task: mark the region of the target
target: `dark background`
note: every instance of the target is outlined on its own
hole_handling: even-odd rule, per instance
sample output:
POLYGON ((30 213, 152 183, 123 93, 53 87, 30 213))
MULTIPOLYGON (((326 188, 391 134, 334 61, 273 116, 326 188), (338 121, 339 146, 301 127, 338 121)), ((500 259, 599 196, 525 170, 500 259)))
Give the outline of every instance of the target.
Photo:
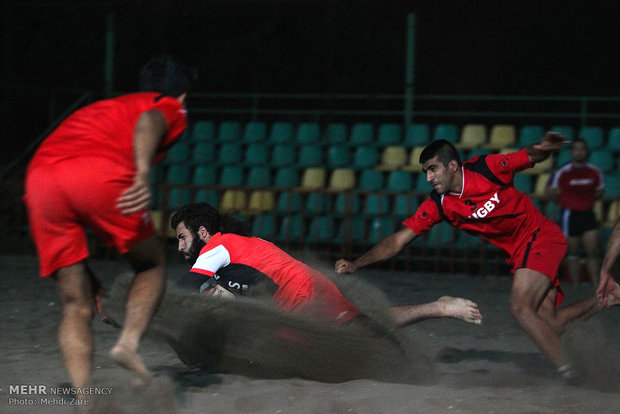
POLYGON ((461 1, 200 1, 196 0, 106 1, 6 1, 2 2, 2 99, 3 149, 0 153, 0 165, 6 164, 50 124, 49 101, 51 88, 101 91, 104 87, 106 16, 113 12, 115 17, 115 48, 114 89, 119 91, 135 90, 137 73, 142 64, 152 56, 163 53, 173 53, 196 66, 200 75, 194 90, 202 92, 238 92, 401 93, 404 88, 406 17, 411 11, 416 15, 415 66, 415 92, 419 94, 466 94, 608 96, 620 96, 620 7, 613 1, 529 1, 497 2, 461 1))

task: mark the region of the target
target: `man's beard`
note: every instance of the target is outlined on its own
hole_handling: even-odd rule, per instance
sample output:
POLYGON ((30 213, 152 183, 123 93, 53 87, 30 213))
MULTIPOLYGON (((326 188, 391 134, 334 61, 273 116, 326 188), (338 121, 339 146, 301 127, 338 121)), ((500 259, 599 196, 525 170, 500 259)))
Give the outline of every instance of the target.
POLYGON ((202 240, 197 237, 194 237, 191 244, 189 249, 188 250, 188 255, 190 255, 186 258, 186 262, 191 265, 193 265, 196 261, 200 254, 201 249, 207 244, 202 240))

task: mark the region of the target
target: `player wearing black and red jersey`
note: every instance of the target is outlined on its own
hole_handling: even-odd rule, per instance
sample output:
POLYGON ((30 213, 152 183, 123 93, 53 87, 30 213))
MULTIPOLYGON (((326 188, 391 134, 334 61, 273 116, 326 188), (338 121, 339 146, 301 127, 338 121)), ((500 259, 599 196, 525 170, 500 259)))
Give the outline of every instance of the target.
MULTIPOLYGON (((564 144, 563 136, 549 131, 540 143, 514 153, 479 156, 462 163, 455 147, 445 140, 434 141, 425 148, 419 157, 428 181, 434 189, 412 217, 405 220, 403 229, 387 237, 353 262, 343 259, 336 262, 335 269, 337 273, 353 273, 359 268, 394 256, 408 244, 442 221, 481 237, 504 251, 513 275, 510 305, 512 315, 559 370, 567 376, 571 375, 570 366, 562 355, 560 336, 569 320, 588 317, 604 307, 595 297, 556 309, 563 296, 556 273, 566 251, 566 241, 559 227, 540 213, 526 196, 513 187, 514 173, 531 167, 534 163, 542 161, 564 144)), ((618 304, 611 294, 607 306, 618 304)), ((620 287, 612 280, 614 293, 620 292, 620 287)))
MULTIPOLYGON (((360 311, 342 295, 337 286, 321 272, 292 257, 272 243, 252 236, 243 223, 228 215, 221 214, 212 206, 206 203, 193 203, 180 208, 171 218, 171 226, 177 233, 178 249, 192 266, 189 274, 179 280, 179 285, 204 293, 222 293, 221 287, 238 296, 265 297, 272 301, 279 309, 289 312, 299 312, 331 321, 339 326, 360 316, 360 311), (220 290, 215 289, 216 282, 220 290)), ((423 319, 442 317, 451 317, 477 324, 481 323, 482 317, 476 304, 463 298, 443 297, 434 302, 417 305, 406 305, 391 307, 390 311, 396 324, 407 325, 423 319)))
POLYGON ((567 255, 565 259, 570 279, 576 286, 579 282, 580 267, 579 260, 579 249, 582 245, 586 258, 588 276, 593 286, 596 286, 600 263, 600 234, 599 225, 594 212, 594 203, 603 196, 604 188, 604 177, 600 169, 594 165, 587 162, 589 154, 587 143, 582 139, 576 139, 571 142, 571 161, 558 169, 551 178, 548 188, 548 195, 557 200, 561 208, 560 225, 567 239, 568 244, 567 255))

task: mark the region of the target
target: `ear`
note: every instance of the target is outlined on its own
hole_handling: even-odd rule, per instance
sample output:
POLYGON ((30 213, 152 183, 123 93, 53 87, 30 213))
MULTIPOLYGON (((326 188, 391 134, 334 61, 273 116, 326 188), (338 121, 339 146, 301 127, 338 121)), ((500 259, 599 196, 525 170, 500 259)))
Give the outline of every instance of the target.
POLYGON ((204 226, 200 226, 197 233, 200 239, 204 241, 207 241, 211 236, 210 234, 204 226))
POLYGON ((185 100, 187 95, 187 93, 184 93, 180 95, 176 98, 183 106, 185 104, 185 100))
POLYGON ((455 160, 451 160, 449 163, 449 165, 450 171, 454 173, 455 172, 458 170, 458 162, 455 160))

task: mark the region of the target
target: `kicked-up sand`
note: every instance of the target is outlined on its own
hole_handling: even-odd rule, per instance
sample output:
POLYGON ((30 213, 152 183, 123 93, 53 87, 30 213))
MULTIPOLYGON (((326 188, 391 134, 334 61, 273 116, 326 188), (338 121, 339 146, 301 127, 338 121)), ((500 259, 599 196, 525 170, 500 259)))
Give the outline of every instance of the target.
MULTIPOLYGON (((340 328, 302 316, 283 314, 263 304, 242 300, 227 302, 169 289, 139 351, 146 365, 154 374, 153 383, 146 387, 135 386, 135 377, 107 358, 120 330, 96 317, 92 324, 95 335, 95 365, 90 392, 75 399, 51 393, 68 380, 56 342, 56 329, 61 313, 52 281, 38 278, 36 257, 23 256, 0 256, 1 329, 0 334, 0 413, 54 413, 77 412, 75 403, 87 401, 91 412, 106 413, 438 413, 620 413, 620 306, 606 310, 585 322, 573 323, 563 338, 565 351, 582 378, 579 384, 565 384, 548 361, 508 314, 509 276, 480 278, 468 276, 413 274, 375 270, 362 271, 354 277, 332 274, 329 262, 318 265, 371 320, 369 324, 340 328), (431 319, 398 330, 383 311, 387 305, 430 302, 444 295, 465 297, 477 303, 485 319, 480 326, 453 319, 431 319)), ((93 261, 91 266, 111 295, 104 301, 104 311, 111 320, 122 321, 128 266, 121 260, 93 261)), ((565 286, 567 304, 589 296, 594 288, 565 286)), ((171 280, 187 270, 183 265, 169 265, 169 276, 171 280)))

